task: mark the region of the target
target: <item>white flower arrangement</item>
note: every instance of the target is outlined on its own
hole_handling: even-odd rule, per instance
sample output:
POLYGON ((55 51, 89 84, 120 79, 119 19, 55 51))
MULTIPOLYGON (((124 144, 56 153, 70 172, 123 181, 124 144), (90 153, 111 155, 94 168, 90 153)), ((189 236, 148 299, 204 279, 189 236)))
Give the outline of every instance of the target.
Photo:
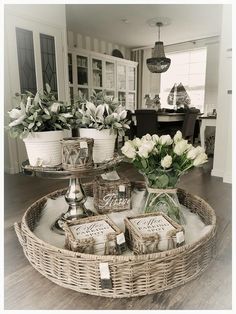
POLYGON ((46 84, 46 90, 41 93, 39 91, 34 95, 28 91, 27 93, 18 95, 19 99, 19 104, 14 108, 8 112, 10 118, 9 129, 10 134, 13 138, 20 137, 21 139, 27 136, 31 132, 38 132, 60 130, 66 129, 70 129, 70 120, 73 116, 72 115, 70 106, 62 102, 57 101, 54 94, 51 91, 50 85, 46 84))
POLYGON ((130 140, 125 143, 121 150, 124 155, 129 159, 140 172, 144 174, 150 187, 159 188, 173 188, 176 184, 180 176, 181 176, 193 167, 199 166, 207 162, 207 156, 205 153, 203 148, 199 146, 195 147, 182 138, 182 133, 178 130, 173 139, 168 135, 163 135, 159 137, 158 135, 152 135, 147 134, 140 139, 136 137, 133 141, 130 140))
POLYGON ((75 121, 76 125, 81 128, 94 128, 100 130, 104 129, 117 130, 119 135, 124 135, 126 129, 129 129, 129 122, 126 118, 127 112, 123 106, 119 105, 118 100, 110 96, 106 96, 106 92, 100 92, 93 95, 90 101, 88 101, 82 97, 75 103, 73 111, 74 111, 75 121))

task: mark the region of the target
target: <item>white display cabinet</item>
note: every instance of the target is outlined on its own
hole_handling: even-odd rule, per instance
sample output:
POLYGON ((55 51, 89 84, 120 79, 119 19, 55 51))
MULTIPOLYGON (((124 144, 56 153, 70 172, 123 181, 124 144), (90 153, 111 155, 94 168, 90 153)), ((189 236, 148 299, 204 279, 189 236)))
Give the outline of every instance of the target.
POLYGON ((89 99, 95 89, 96 92, 105 90, 107 95, 113 96, 118 98, 120 104, 124 105, 129 110, 134 111, 137 106, 136 101, 137 71, 137 62, 132 61, 111 56, 86 50, 74 48, 68 51, 68 74, 69 76, 68 81, 71 101, 78 96, 79 92, 80 91, 86 99, 89 99))

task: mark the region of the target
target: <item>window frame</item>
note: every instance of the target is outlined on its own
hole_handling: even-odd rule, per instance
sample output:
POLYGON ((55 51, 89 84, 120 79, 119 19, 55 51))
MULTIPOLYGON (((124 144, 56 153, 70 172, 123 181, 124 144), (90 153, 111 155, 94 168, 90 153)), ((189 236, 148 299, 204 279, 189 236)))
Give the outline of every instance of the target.
MULTIPOLYGON (((206 80, 207 62, 207 47, 203 46, 201 47, 199 47, 191 49, 178 50, 169 52, 166 52, 166 57, 170 58, 171 60, 171 55, 185 53, 189 53, 193 51, 204 50, 205 52, 205 60, 204 81, 203 100, 203 102, 201 106, 201 112, 204 112, 205 108, 205 98, 206 84, 206 80)), ((163 104, 162 87, 162 82, 163 76, 160 77, 160 93, 162 105, 162 108, 169 108, 173 109, 173 107, 169 106, 167 103, 163 104)), ((189 73, 190 64, 192 64, 189 62, 184 63, 188 65, 188 74, 184 76, 188 76, 188 80, 191 75, 191 73, 189 73)), ((186 89, 187 92, 191 100, 191 90, 186 89)), ((178 84, 181 82, 176 82, 178 86, 178 84)), ((183 84, 184 86, 185 88, 185 84, 183 84)), ((170 88, 171 89, 173 86, 170 87, 170 88)), ((193 105, 195 104, 190 104, 193 105)))

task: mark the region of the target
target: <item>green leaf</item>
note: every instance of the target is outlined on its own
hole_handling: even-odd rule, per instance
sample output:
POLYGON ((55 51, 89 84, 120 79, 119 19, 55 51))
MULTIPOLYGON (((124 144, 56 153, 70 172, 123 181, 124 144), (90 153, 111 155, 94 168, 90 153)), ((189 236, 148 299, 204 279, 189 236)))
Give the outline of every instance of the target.
POLYGON ((49 95, 51 91, 51 88, 49 84, 48 83, 44 84, 46 85, 46 90, 49 95))
POLYGON ((47 120, 51 119, 51 116, 49 115, 44 114, 43 116, 42 114, 42 118, 45 120, 47 120))
POLYGON ((62 126, 60 124, 56 123, 54 124, 57 129, 62 129, 62 126))
POLYGON ((158 180, 161 185, 162 188, 163 186, 163 188, 167 186, 168 186, 169 180, 168 176, 165 174, 164 174, 160 176, 159 175, 158 180))
POLYGON ((141 163, 143 167, 143 168, 147 168, 147 161, 145 159, 141 159, 141 163))
POLYGON ((32 129, 34 126, 34 122, 33 122, 28 125, 28 129, 32 129))
POLYGON ((50 114, 47 108, 44 108, 44 112, 48 115, 50 116, 50 114))

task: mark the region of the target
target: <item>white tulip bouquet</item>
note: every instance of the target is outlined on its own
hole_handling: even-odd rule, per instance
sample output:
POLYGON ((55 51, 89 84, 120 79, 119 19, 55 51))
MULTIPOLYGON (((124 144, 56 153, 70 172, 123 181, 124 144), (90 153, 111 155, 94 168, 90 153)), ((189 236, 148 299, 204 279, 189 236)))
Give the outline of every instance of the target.
MULTIPOLYGON (((169 135, 163 135, 159 137, 158 135, 146 135, 141 138, 136 138, 131 141, 127 141, 122 148, 122 152, 135 167, 144 175, 149 193, 145 208, 146 211, 150 211, 157 207, 157 200, 161 202, 161 208, 168 207, 170 199, 170 194, 176 193, 176 185, 180 177, 192 168, 199 166, 207 162, 207 156, 201 146, 194 147, 182 138, 182 133, 179 130, 172 139, 169 135)), ((179 206, 175 201, 173 206, 164 211, 172 218, 179 222, 180 217, 178 208, 179 206)))

